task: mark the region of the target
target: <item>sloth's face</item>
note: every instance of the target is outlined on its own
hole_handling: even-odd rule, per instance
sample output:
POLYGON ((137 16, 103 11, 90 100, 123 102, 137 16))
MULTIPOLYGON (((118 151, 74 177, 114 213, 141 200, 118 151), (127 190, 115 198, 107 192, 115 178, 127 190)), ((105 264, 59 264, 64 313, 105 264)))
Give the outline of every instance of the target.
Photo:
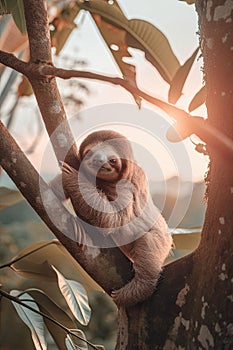
POLYGON ((102 180, 108 181, 112 181, 117 180, 121 171, 122 167, 122 163, 121 159, 112 146, 104 143, 103 144, 91 145, 84 150, 82 159, 81 166, 85 172, 89 175, 102 180))

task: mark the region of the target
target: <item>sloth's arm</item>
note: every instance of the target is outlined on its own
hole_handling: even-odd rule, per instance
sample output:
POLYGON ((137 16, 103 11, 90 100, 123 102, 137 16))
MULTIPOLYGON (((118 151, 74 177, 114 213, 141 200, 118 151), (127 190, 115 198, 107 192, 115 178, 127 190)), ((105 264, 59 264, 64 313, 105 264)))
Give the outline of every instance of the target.
POLYGON ((63 171, 62 180, 64 187, 68 193, 72 194, 71 197, 72 204, 77 215, 82 217, 89 223, 100 228, 115 228, 124 225, 127 217, 130 221, 132 215, 133 205, 133 195, 131 186, 125 181, 120 182, 118 186, 118 198, 114 201, 110 201, 104 193, 100 191, 81 173, 64 163, 62 170, 63 171))

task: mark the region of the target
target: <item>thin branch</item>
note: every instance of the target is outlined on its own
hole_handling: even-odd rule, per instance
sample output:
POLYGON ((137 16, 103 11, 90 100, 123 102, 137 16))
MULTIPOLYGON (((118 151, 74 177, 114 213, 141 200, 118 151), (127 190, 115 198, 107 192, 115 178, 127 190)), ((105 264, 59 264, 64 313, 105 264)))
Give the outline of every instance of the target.
POLYGON ((28 64, 28 66, 22 65, 20 63, 21 61, 11 54, 3 53, 0 50, 0 62, 16 69, 21 69, 21 72, 29 77, 32 74, 38 77, 45 77, 47 78, 55 76, 64 79, 77 78, 81 78, 107 82, 112 84, 121 86, 132 94, 136 94, 148 102, 158 107, 164 111, 179 122, 185 129, 189 131, 188 136, 194 133, 201 138, 204 142, 208 143, 208 146, 222 153, 229 158, 233 158, 233 141, 223 133, 211 125, 201 117, 195 117, 191 116, 186 112, 168 103, 150 95, 143 91, 133 86, 129 82, 122 78, 107 76, 100 74, 77 70, 69 70, 58 68, 45 64, 37 65, 39 64, 28 64))
POLYGON ((32 63, 28 63, 21 60, 14 55, 10 53, 0 50, 0 63, 13 69, 27 76, 28 69, 30 68, 31 64, 32 63))
POLYGON ((121 86, 132 94, 139 96, 148 102, 158 107, 172 117, 190 132, 189 136, 194 133, 207 143, 211 147, 216 148, 216 150, 221 151, 228 157, 233 158, 233 141, 223 133, 211 125, 201 117, 195 117, 175 106, 150 95, 132 85, 124 79, 116 77, 112 77, 78 70, 67 70, 47 65, 42 65, 39 69, 40 73, 49 76, 55 76, 64 79, 69 79, 73 77, 104 81, 112 84, 121 86))
POLYGON ((12 267, 10 266, 25 258, 38 251, 51 244, 52 244, 53 241, 49 241, 51 242, 48 242, 41 246, 32 250, 25 254, 18 257, 14 258, 8 262, 1 265, 0 264, 0 269, 2 269, 8 267, 12 267))
MULTIPOLYGON (((36 313, 47 319, 53 323, 58 326, 62 329, 67 333, 84 342, 90 346, 94 349, 98 350, 98 348, 93 344, 88 341, 89 340, 84 339, 73 332, 68 328, 48 315, 34 308, 27 304, 26 304, 17 297, 15 297, 8 293, 0 289, 0 294, 4 297, 36 313)), ((32 302, 36 303, 35 301, 32 302)))

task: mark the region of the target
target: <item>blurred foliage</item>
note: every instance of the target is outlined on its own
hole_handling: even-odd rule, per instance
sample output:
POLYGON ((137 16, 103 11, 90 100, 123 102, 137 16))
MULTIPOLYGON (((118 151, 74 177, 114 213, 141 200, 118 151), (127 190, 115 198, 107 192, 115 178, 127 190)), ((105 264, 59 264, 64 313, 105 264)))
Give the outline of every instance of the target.
MULTIPOLYGON (((52 239, 55 238, 26 201, 24 201, 0 211, 0 265, 8 262, 23 249, 29 245, 42 240, 52 239)), ((91 320, 88 326, 79 326, 85 333, 87 339, 96 344, 103 344, 106 350, 112 350, 116 339, 117 319, 117 314, 116 307, 108 296, 101 292, 94 291, 89 289, 89 299, 92 312, 91 320)), ((0 307, 0 336, 1 342, 0 349, 17 350, 29 350, 33 349, 33 344, 31 340, 30 334, 27 328, 18 317, 10 302, 2 297, 0 307), (12 337, 12 329, 14 329, 14 337, 12 337)), ((0 281, 4 290, 10 290, 14 289, 23 290, 30 288, 37 288, 42 289, 46 293, 65 310, 68 311, 56 283, 50 283, 43 281, 38 281, 21 277, 9 268, 0 269, 0 281)), ((53 350, 57 349, 48 333, 47 340, 49 344, 48 350, 53 350)))

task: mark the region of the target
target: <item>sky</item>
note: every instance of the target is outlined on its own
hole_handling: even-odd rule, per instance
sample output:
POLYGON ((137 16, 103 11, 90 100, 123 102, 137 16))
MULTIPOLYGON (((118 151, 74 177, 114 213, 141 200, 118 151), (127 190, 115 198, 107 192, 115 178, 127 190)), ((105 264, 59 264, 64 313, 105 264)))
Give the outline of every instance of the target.
MULTIPOLYGON (((101 82, 82 80, 92 92, 89 96, 84 98, 85 104, 83 109, 78 114, 74 112, 68 116, 78 144, 85 135, 96 129, 113 129, 122 133, 129 138, 133 145, 138 162, 145 168, 149 178, 153 181, 160 181, 175 175, 179 176, 184 180, 197 181, 202 180, 208 164, 208 160, 194 150, 194 146, 190 140, 177 143, 169 143, 166 138, 166 132, 173 122, 171 118, 161 111, 143 100, 141 110, 138 109, 132 96, 122 88, 101 82)), ((134 0, 118 0, 119 4, 127 17, 146 20, 153 24, 165 34, 181 64, 187 60, 198 46, 197 25, 197 16, 194 6, 189 6, 184 2, 176 0, 144 0, 142 6, 142 1, 134 0)), ((72 33, 63 50, 61 55, 85 60, 87 64, 85 70, 113 76, 121 76, 120 71, 113 60, 109 51, 102 39, 90 15, 81 13, 76 19, 77 28, 72 33)), ((138 87, 156 97, 167 100, 168 86, 162 79, 150 63, 145 60, 143 53, 138 50, 131 50, 136 67, 138 87)), ((57 172, 58 168, 50 146, 47 146, 48 141, 45 135, 36 150, 30 157, 36 168, 40 168, 42 173, 57 172)), ((184 89, 184 94, 178 102, 178 106, 187 110, 188 105, 192 98, 202 85, 201 61, 199 60, 192 69, 184 89)), ((21 108, 25 124, 30 123, 32 110, 26 99, 21 108)), ((206 112, 203 107, 195 111, 195 115, 205 116, 206 112)), ((61 91, 67 86, 62 81, 58 81, 61 91)), ((55 56, 54 61, 58 67, 61 62, 60 58, 55 56)), ((15 125, 15 133, 20 139, 19 126, 15 125)), ((27 143, 25 138, 20 141, 23 147, 27 143)), ((20 124, 23 118, 19 118, 20 124)), ((28 134, 32 133, 28 128, 28 134)))

